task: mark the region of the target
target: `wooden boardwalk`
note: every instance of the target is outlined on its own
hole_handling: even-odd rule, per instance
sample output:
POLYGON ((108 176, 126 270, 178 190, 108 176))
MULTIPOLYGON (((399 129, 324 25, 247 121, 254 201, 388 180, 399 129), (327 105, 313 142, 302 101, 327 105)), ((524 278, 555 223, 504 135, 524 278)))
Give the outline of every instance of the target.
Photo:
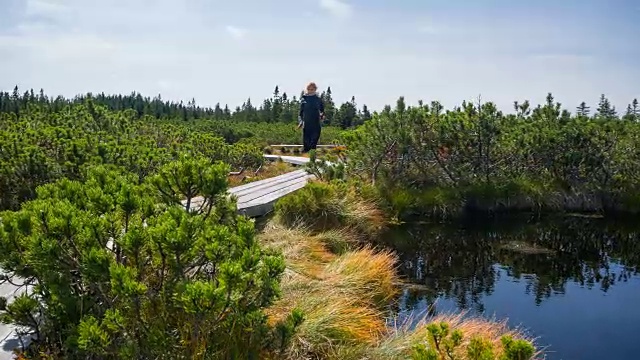
POLYGON ((264 155, 265 159, 273 161, 280 160, 291 164, 300 166, 301 165, 306 165, 310 160, 309 158, 296 156, 276 155, 264 155))
MULTIPOLYGON (((235 196, 237 200, 237 204, 238 212, 249 217, 256 217, 264 215, 271 211, 276 201, 284 196, 297 190, 305 186, 309 179, 313 177, 304 170, 297 170, 279 176, 249 183, 229 189, 230 195, 235 196)), ((204 199, 201 197, 195 197, 191 203, 191 209, 198 209, 202 207, 204 199)), ((186 201, 183 201, 183 206, 186 206, 186 201)))
MULTIPOLYGON (((313 175, 308 174, 305 169, 301 169, 278 176, 245 184, 229 189, 229 194, 236 197, 238 212, 249 217, 257 217, 262 216, 270 212, 277 200, 305 186, 309 179, 313 178, 313 175)), ((310 160, 304 157, 271 155, 264 155, 265 159, 273 161, 279 160, 298 166, 307 164, 310 160)), ((196 210, 202 207, 204 200, 201 196, 192 199, 190 208, 196 210)), ((183 201, 183 206, 186 206, 186 201, 183 201)))
MULTIPOLYGON (((271 211, 276 201, 284 196, 304 187, 313 176, 307 173, 303 168, 275 177, 245 184, 229 189, 229 193, 237 198, 238 212, 250 217, 256 217, 264 215, 271 211)), ((9 360, 14 359, 13 350, 22 346, 14 326, 0 324, 0 360, 9 360)), ((18 287, 8 283, 0 284, 0 296, 6 297, 9 302, 25 291, 25 287, 18 287)), ((296 165, 303 165, 309 162, 309 158, 289 156, 264 155, 267 160, 281 160, 296 165)), ((191 208, 199 208, 202 204, 203 198, 193 198, 191 208)), ((29 343, 28 338, 22 338, 25 344, 29 343)), ((19 279, 13 283, 22 283, 19 279)))

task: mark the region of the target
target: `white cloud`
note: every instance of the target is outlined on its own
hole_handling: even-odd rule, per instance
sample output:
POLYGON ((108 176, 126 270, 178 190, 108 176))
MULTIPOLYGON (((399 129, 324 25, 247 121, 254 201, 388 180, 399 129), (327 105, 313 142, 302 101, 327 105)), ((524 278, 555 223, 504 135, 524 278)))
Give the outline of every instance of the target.
POLYGON ((66 6, 60 3, 43 0, 28 0, 26 3, 26 15, 31 16, 59 16, 69 12, 70 9, 66 6))
POLYGON ((439 32, 437 28, 433 26, 429 25, 420 25, 419 27, 418 25, 417 31, 420 33, 432 35, 436 34, 439 32))
POLYGON ((157 84, 162 90, 166 90, 170 89, 171 85, 171 82, 166 80, 159 80, 158 82, 157 80, 157 84))
POLYGON ((333 15, 340 18, 346 18, 350 17, 352 13, 352 9, 351 5, 343 1, 339 0, 320 0, 320 7, 321 7, 328 11, 333 15))
POLYGON ((237 27, 229 25, 224 29, 234 38, 237 39, 243 39, 246 35, 247 31, 248 30, 237 27))
POLYGON ((94 35, 86 34, 71 34, 63 36, 53 36, 45 34, 31 33, 29 37, 13 36, 0 36, 0 48, 7 48, 11 50, 22 49, 29 51, 29 54, 36 55, 49 60, 61 60, 66 59, 76 61, 84 60, 88 61, 93 58, 102 58, 109 57, 116 49, 116 45, 106 40, 94 35))
POLYGON ((532 56, 532 59, 535 60, 553 62, 560 63, 558 62, 565 63, 584 63, 589 62, 595 60, 593 56, 576 54, 551 53, 546 54, 539 54, 532 56))

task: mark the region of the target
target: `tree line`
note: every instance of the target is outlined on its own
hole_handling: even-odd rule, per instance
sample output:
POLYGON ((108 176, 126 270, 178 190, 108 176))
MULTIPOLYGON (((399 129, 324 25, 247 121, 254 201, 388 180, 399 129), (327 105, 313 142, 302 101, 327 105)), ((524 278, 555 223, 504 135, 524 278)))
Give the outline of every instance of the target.
MULTIPOLYGON (((11 112, 19 115, 28 112, 30 105, 43 106, 52 112, 58 112, 68 105, 82 103, 88 98, 92 99, 95 104, 105 106, 108 110, 117 111, 130 109, 135 111, 136 117, 151 116, 157 119, 179 119, 183 121, 190 121, 202 119, 242 122, 291 123, 296 122, 299 113, 300 97, 290 96, 276 86, 271 97, 265 99, 257 105, 249 98, 242 104, 232 109, 227 105, 223 106, 219 103, 212 107, 202 107, 196 104, 195 99, 188 100, 186 104, 182 101, 178 102, 163 100, 160 94, 152 98, 144 96, 136 92, 126 95, 108 95, 103 93, 95 94, 90 93, 68 98, 61 96, 53 97, 46 95, 42 88, 37 94, 32 88, 22 93, 16 85, 12 92, 4 91, 0 93, 0 112, 11 112)), ((338 105, 333 101, 331 87, 319 94, 325 103, 326 119, 329 125, 345 129, 357 126, 371 118, 371 113, 366 105, 359 108, 354 96, 350 101, 338 105)))

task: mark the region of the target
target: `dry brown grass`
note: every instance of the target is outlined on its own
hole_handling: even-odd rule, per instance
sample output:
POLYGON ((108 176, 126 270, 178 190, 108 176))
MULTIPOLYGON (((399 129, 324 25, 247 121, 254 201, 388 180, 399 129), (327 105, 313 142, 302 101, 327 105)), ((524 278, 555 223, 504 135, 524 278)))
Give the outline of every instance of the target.
MULTIPOLYGON (((284 276, 288 276, 292 273, 315 279, 319 278, 326 264, 337 256, 329 251, 323 240, 322 235, 313 235, 308 231, 303 228, 288 228, 275 222, 270 222, 259 236, 260 241, 266 246, 281 251, 286 261, 287 269, 284 276)), ((283 281, 283 287, 287 286, 289 282, 283 281)))
POLYGON ((361 199, 354 194, 350 192, 344 200, 346 203, 345 210, 345 224, 355 228, 362 234, 369 238, 374 238, 380 235, 388 226, 388 218, 380 206, 372 201, 361 199))
POLYGON ((369 247, 365 247, 359 250, 346 253, 327 265, 324 277, 333 288, 347 296, 357 297, 374 305, 386 305, 397 293, 399 280, 396 269, 397 257, 389 250, 376 251, 369 247))
POLYGON ((386 330, 383 313, 374 307, 363 305, 359 299, 345 296, 341 293, 331 292, 329 287, 308 293, 297 302, 297 308, 302 310, 305 315, 305 320, 297 330, 288 350, 289 357, 293 359, 312 358, 334 358, 338 348, 344 346, 358 346, 363 345, 374 346, 379 340, 386 330))
MULTIPOLYGON (((444 315, 429 319, 424 319, 411 326, 411 321, 391 328, 386 325, 384 308, 397 293, 399 280, 396 269, 398 259, 392 252, 361 245, 353 231, 343 229, 314 233, 303 228, 288 228, 272 220, 258 237, 264 246, 277 249, 284 254, 287 266, 281 285, 283 297, 266 310, 271 325, 283 320, 295 309, 302 310, 305 319, 296 330, 283 356, 272 354, 264 358, 286 359, 410 359, 415 345, 426 340, 428 332, 427 326, 434 322, 447 322, 452 330, 461 330, 466 342, 476 336, 490 340, 499 356, 502 348, 500 337, 510 335, 517 339, 524 338, 520 331, 509 329, 504 321, 499 322, 478 318, 467 317, 463 314, 444 315)), ((460 349, 460 359, 467 359, 460 349)))
POLYGON ((377 252, 367 247, 357 250, 357 241, 349 231, 337 230, 315 234, 300 228, 296 229, 287 228, 272 222, 266 226, 259 239, 265 246, 278 249, 284 254, 287 266, 281 285, 283 297, 266 311, 272 324, 284 319, 294 308, 304 312, 305 320, 298 328, 288 348, 287 357, 293 359, 318 358, 340 358, 344 347, 372 346, 378 342, 386 330, 384 315, 378 304, 394 295, 396 291, 394 284, 397 280, 395 264, 396 258, 391 252, 385 251, 377 252), (342 256, 332 252, 330 247, 337 247, 343 250, 342 256))

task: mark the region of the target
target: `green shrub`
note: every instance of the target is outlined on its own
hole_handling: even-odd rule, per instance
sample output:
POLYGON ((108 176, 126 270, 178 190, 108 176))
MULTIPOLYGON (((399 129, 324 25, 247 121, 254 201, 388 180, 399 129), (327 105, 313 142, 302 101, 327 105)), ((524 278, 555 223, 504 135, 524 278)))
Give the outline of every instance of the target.
POLYGON ((16 325, 22 332, 38 335, 38 350, 66 359, 116 359, 165 358, 176 359, 206 356, 210 358, 245 358, 257 355, 274 334, 267 325, 263 309, 274 301, 279 293, 279 279, 284 269, 283 257, 262 249, 255 238, 252 221, 235 215, 235 205, 225 201, 227 166, 212 163, 205 159, 188 157, 161 167, 159 175, 139 185, 135 177, 102 167, 90 169, 87 183, 64 180, 38 188, 38 198, 24 204, 19 212, 3 212, 0 217, 0 266, 37 287, 7 306, 2 300, 1 321, 16 325), (191 199, 197 195, 204 195, 204 205, 189 213, 178 203, 181 198, 191 199))
POLYGON ((428 324, 427 328, 426 339, 414 345, 412 357, 413 360, 450 360, 454 359, 479 360, 532 360, 536 352, 532 343, 522 339, 514 340, 510 335, 505 335, 500 338, 502 348, 498 350, 490 338, 479 335, 475 335, 466 341, 461 330, 451 330, 449 324, 445 322, 428 324))
POLYGON ((479 337, 474 337, 470 339, 469 344, 467 348, 467 355, 470 360, 496 360, 493 344, 490 340, 479 337))
POLYGON ((326 182, 339 180, 340 181, 346 180, 346 170, 344 162, 334 156, 330 156, 325 159, 317 159, 317 150, 311 150, 309 154, 309 161, 305 166, 307 171, 318 179, 326 182))
MULTIPOLYGON (((609 210, 638 212, 637 200, 629 199, 637 190, 640 183, 640 151, 632 150, 640 138, 640 123, 631 112, 622 117, 634 121, 623 121, 613 112, 599 112, 593 116, 565 111, 549 93, 545 103, 535 107, 528 102, 515 104, 516 113, 501 112, 491 101, 480 104, 464 102, 450 110, 445 110, 441 103, 435 101, 408 107, 403 98, 398 99, 395 107, 388 106, 356 129, 343 132, 341 139, 348 148, 349 164, 348 169, 351 174, 382 187, 422 191, 432 188, 451 189, 457 191, 462 202, 454 201, 454 213, 460 209, 488 211, 504 210, 547 211, 574 210, 578 201, 583 211, 598 211, 609 210)), ((427 209, 415 208, 417 214, 430 214, 434 208, 427 202, 427 209)), ((412 210, 403 199, 398 199, 399 211, 412 210)), ((609 101, 603 96, 599 105, 601 109, 610 109, 609 101)), ((453 210, 447 203, 446 209, 440 209, 441 204, 436 204, 436 214, 453 210)))
POLYGON ((504 350, 503 360, 528 360, 532 358, 535 353, 535 349, 533 345, 529 342, 525 340, 519 339, 515 340, 510 336, 504 336, 500 339, 504 350))

